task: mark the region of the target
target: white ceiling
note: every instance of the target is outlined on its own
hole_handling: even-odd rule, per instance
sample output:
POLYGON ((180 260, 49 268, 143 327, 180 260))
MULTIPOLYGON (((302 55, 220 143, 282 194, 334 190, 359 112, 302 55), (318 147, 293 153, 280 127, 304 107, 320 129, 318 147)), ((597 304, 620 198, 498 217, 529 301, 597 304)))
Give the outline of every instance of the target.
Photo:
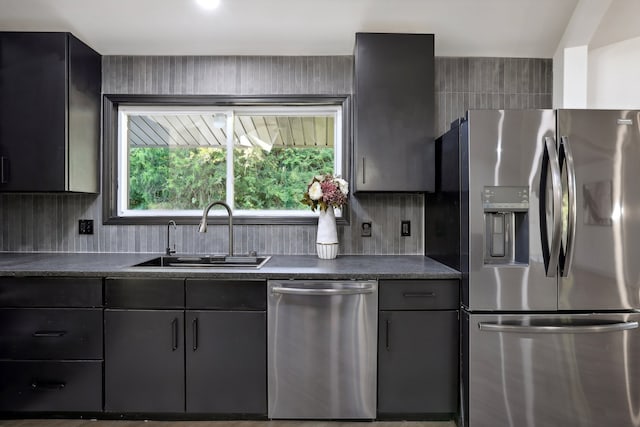
POLYGON ((634 38, 640 37, 640 1, 634 0, 614 0, 611 4, 606 13, 603 17, 596 32, 589 45, 590 49, 594 49, 615 43, 634 38))
POLYGON ((436 34, 436 56, 477 56, 552 57, 578 0, 224 0, 216 11, 204 11, 195 4, 195 0, 0 0, 0 30, 41 31, 70 31, 104 55, 352 55, 355 32, 423 32, 436 34))

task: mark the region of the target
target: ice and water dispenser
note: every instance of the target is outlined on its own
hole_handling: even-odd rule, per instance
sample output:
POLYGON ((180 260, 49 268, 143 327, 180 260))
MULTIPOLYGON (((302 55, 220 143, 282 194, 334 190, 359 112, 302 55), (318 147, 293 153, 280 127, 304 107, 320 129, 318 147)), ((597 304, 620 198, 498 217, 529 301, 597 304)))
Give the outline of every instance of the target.
POLYGON ((483 190, 482 199, 485 223, 484 263, 493 265, 506 264, 513 265, 528 264, 529 258, 529 219, 528 215, 529 205, 529 187, 503 186, 485 186, 483 190))

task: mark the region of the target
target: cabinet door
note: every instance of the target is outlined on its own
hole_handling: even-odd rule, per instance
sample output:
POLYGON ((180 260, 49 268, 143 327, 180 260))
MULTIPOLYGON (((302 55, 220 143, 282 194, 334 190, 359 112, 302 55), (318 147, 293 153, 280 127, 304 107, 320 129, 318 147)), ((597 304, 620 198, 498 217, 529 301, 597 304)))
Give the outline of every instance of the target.
POLYGON ((186 404, 187 412, 198 413, 258 414, 267 414, 266 333, 266 313, 255 311, 192 311, 188 310, 186 314, 187 393, 186 404))
POLYGON ((105 410, 115 412, 184 412, 184 349, 183 345, 184 311, 180 310, 115 310, 107 309, 105 313, 105 410))
POLYGON ((435 181, 434 146, 434 68, 433 63, 434 39, 432 34, 383 34, 357 33, 355 51, 355 128, 354 191, 433 191, 435 181))
POLYGON ((436 414, 455 413, 457 409, 458 381, 458 347, 459 336, 457 311, 381 311, 379 317, 378 414, 436 414))
POLYGON ((28 33, 10 32, 0 34, 0 176, 0 191, 63 191, 65 187, 66 93, 66 33, 28 33))

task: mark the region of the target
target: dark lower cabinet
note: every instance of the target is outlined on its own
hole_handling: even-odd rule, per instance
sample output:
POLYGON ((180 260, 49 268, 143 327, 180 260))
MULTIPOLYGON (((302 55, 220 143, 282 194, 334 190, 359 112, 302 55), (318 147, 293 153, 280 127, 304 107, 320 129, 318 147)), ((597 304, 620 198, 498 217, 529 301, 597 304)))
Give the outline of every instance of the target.
POLYGON ((103 397, 103 333, 102 278, 35 277, 0 277, 0 412, 21 413, 20 417, 31 412, 62 414, 80 412, 101 413, 103 397))
POLYGON ((105 349, 105 411, 126 414, 189 413, 225 417, 265 417, 267 412, 266 335, 266 281, 236 280, 129 278, 108 278, 105 283, 104 343, 105 349))
POLYGON ((378 369, 378 418, 399 419, 448 419, 453 417, 458 410, 459 368, 459 322, 457 308, 459 304, 459 285, 457 280, 381 280, 379 288, 378 369))
POLYGON ((18 412, 102 412, 102 361, 72 361, 0 361, 0 411, 18 412))
POLYGON ((458 318, 457 311, 382 311, 379 316, 378 414, 397 414, 449 414, 457 412, 458 386, 458 318))
POLYGON ((184 398, 184 373, 185 369, 184 336, 184 310, 154 310, 106 309, 105 316, 105 411, 138 413, 183 412, 185 403, 184 398))
POLYGON ((187 332, 186 339, 186 411, 192 413, 261 414, 267 413, 266 332, 266 313, 262 311, 219 311, 187 310, 186 315, 187 332))
POLYGON ((103 353, 103 337, 102 333, 103 313, 101 308, 0 308, 0 359, 62 360, 97 359, 102 359, 103 353))

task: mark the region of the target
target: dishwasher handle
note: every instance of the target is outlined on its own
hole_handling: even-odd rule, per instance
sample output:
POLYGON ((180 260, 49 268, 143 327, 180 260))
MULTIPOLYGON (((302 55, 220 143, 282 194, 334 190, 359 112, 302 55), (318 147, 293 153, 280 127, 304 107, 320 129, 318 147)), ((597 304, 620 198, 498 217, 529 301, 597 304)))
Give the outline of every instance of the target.
POLYGON ((479 330, 489 332, 533 333, 552 334, 598 333, 613 332, 639 328, 639 323, 634 320, 629 322, 609 323, 593 325, 576 325, 540 326, 518 325, 513 325, 490 323, 480 322, 478 325, 479 330))
POLYGON ((271 288, 271 293, 274 294, 299 295, 313 295, 322 296, 345 295, 367 294, 375 292, 375 286, 369 284, 362 286, 329 287, 323 288, 305 288, 287 287, 275 286, 271 288))

